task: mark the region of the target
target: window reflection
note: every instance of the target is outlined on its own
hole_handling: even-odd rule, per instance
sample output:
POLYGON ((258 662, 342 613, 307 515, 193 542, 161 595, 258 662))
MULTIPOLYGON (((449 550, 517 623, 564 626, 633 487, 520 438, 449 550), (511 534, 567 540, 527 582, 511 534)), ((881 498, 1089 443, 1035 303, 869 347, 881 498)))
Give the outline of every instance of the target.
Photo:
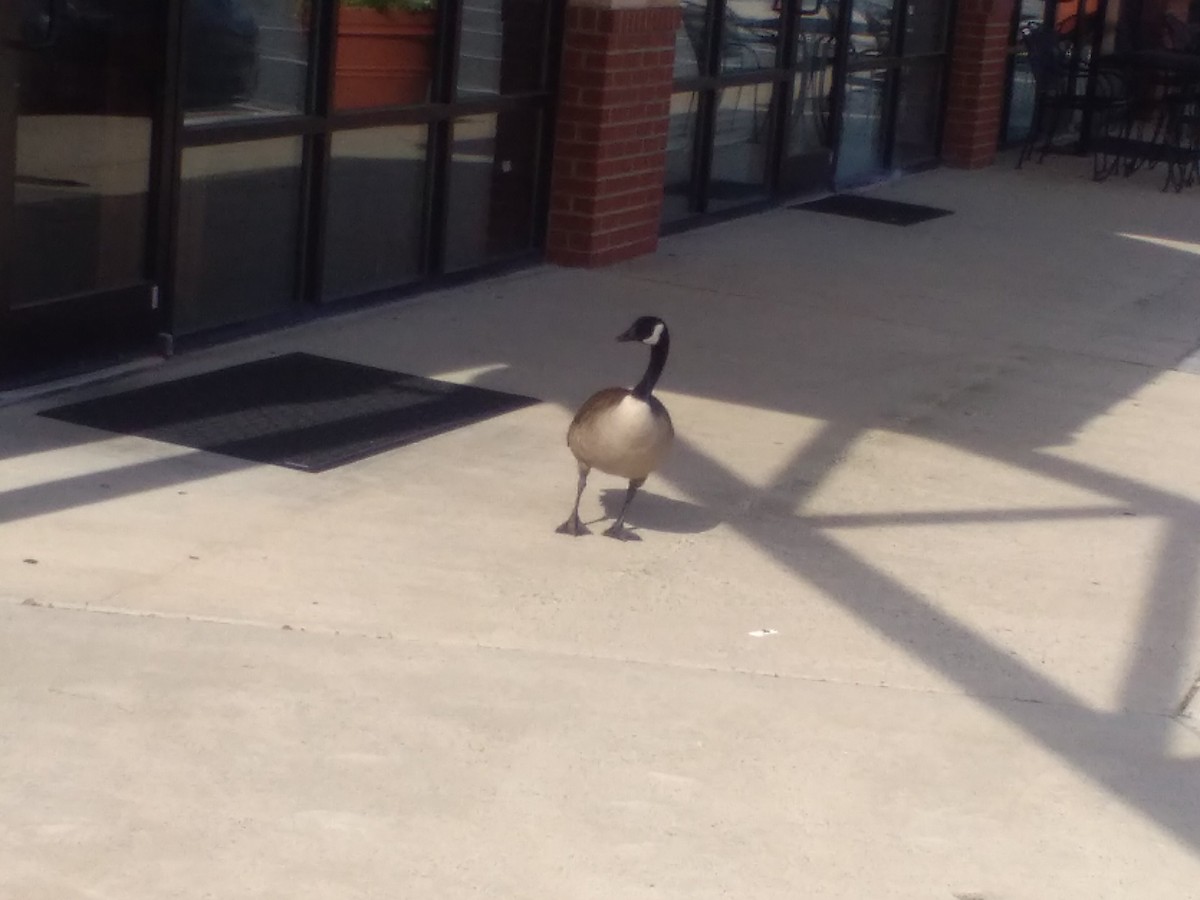
POLYGON ((685 38, 689 49, 684 58, 684 62, 680 64, 678 52, 675 73, 675 78, 696 74, 708 74, 706 32, 706 3, 701 0, 684 0, 681 4, 681 19, 680 32, 685 38), (688 60, 695 64, 689 66, 688 60))
POLYGON ((810 153, 825 150, 829 148, 831 97, 833 80, 831 67, 818 57, 799 71, 794 78, 792 103, 790 109, 787 150, 790 156, 800 156, 810 153))
POLYGON ((326 255, 324 295, 329 299, 394 287, 420 276, 426 177, 427 128, 423 125, 386 127, 340 132, 333 136, 326 224, 326 255))
POLYGON ((941 94, 941 67, 936 65, 913 64, 901 69, 893 155, 894 164, 902 167, 933 160, 937 155, 937 136, 941 94))
POLYGON ((905 20, 905 35, 904 52, 906 56, 940 52, 945 49, 949 11, 948 5, 942 0, 913 0, 909 6, 905 20))
POLYGON ((341 0, 337 17, 333 108, 341 110, 422 104, 430 99, 436 26, 436 0, 341 0))
MULTIPOLYGON (((682 6, 682 15, 676 34, 673 74, 675 80, 696 77, 700 75, 701 48, 694 36, 697 32, 695 23, 689 21, 689 15, 695 18, 695 4, 684 2, 682 6)), ((703 7, 699 7, 700 13, 700 26, 702 29, 703 15, 703 7)))
POLYGON ((534 207, 541 114, 535 110, 515 110, 495 115, 481 115, 459 120, 454 123, 445 245, 445 270, 454 271, 530 250, 533 244, 534 207))
POLYGON ((457 89, 460 95, 495 95, 537 90, 543 81, 543 38, 547 8, 546 0, 465 0, 462 11, 457 89))
MULTIPOLYGON (((779 40, 780 14, 773 0, 739 0, 725 4, 719 70, 724 73, 742 72, 770 68, 775 65, 779 40)), ((701 0, 683 0, 681 7, 682 19, 677 42, 675 78, 709 73, 710 67, 707 57, 708 40, 706 34, 706 3, 701 0)))
POLYGON ((1024 140, 1027 136, 1032 125, 1036 101, 1036 87, 1027 49, 1022 44, 1013 56, 1009 90, 1006 131, 1004 137, 1006 141, 1013 142, 1024 140))
POLYGON ((225 118, 266 116, 300 112, 305 108, 307 76, 308 27, 303 5, 293 0, 185 0, 183 34, 185 47, 183 79, 184 105, 189 123, 225 118))
POLYGON ((157 74, 148 46, 155 29, 156 9, 151 0, 59 4, 39 0, 19 5, 22 38, 34 46, 34 52, 15 53, 16 87, 14 118, 5 121, 15 145, 8 267, 9 304, 15 308, 62 296, 123 287, 144 279, 151 165, 153 92, 157 74))
POLYGON ((294 296, 299 232, 302 138, 283 138, 219 146, 186 148, 182 157, 176 281, 176 325, 180 334, 252 319, 286 308, 294 296))
POLYGON ((847 75, 842 116, 842 130, 837 163, 837 180, 839 184, 851 184, 869 179, 879 174, 884 164, 885 147, 884 112, 887 89, 891 76, 887 70, 870 70, 847 75))
POLYGON ((851 11, 851 53, 860 56, 885 56, 893 51, 891 35, 894 11, 892 0, 854 0, 851 11))
POLYGON ((723 29, 721 33, 721 71, 725 73, 749 71, 774 67, 776 61, 780 21, 780 14, 773 0, 740 0, 726 3, 723 29))
POLYGON ((692 211, 691 203, 693 163, 699 94, 692 92, 672 94, 667 139, 665 174, 665 189, 662 212, 663 221, 676 221, 687 217, 692 211))
POLYGON ((770 125, 768 111, 773 89, 772 83, 728 87, 718 93, 708 199, 709 209, 723 209, 765 197, 770 125))

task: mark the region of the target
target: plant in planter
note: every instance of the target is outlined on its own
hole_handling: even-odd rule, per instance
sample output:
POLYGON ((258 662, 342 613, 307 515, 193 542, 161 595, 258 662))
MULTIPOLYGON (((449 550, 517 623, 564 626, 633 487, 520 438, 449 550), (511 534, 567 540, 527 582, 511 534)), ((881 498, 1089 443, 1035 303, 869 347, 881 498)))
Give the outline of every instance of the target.
POLYGON ((341 0, 338 12, 334 107, 338 110, 422 103, 427 99, 431 76, 437 0, 341 0))

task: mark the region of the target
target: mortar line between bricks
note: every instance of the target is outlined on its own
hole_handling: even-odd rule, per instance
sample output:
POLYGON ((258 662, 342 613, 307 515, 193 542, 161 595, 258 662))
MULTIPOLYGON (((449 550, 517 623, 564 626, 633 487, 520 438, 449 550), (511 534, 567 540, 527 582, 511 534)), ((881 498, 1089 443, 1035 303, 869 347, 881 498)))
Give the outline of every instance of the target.
MULTIPOLYGON (((1003 694, 982 694, 872 682, 857 681, 739 667, 722 667, 700 663, 643 659, 638 657, 565 651, 539 647, 525 647, 460 640, 444 640, 396 635, 391 632, 374 633, 355 629, 339 629, 326 626, 295 626, 268 621, 104 606, 31 602, 27 600, 10 603, 34 608, 79 613, 236 627, 254 628, 265 631, 283 631, 329 637, 392 641, 397 643, 447 649, 474 650, 507 655, 525 655, 586 662, 609 663, 678 671, 779 680, 808 684, 837 686, 970 700, 991 699, 1012 703, 1024 703, 1101 715, 1176 720, 1180 714, 1140 710, 1101 711, 1085 705, 1003 694)), ((1189 722, 1179 722, 1191 730, 1189 722)))

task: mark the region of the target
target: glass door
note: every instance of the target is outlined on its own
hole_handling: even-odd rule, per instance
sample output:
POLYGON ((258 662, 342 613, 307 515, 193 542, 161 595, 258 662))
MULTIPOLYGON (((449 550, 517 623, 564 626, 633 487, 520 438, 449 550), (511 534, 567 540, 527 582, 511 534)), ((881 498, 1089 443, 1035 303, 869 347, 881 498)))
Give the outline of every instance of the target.
POLYGON ((781 64, 781 9, 776 0, 681 0, 682 15, 676 43, 674 86, 668 132, 663 220, 669 223, 766 201, 772 194, 780 96, 789 73, 781 64))
POLYGON ((794 51, 788 62, 792 73, 791 93, 781 169, 781 189, 790 193, 827 189, 832 179, 834 110, 832 105, 837 61, 837 6, 825 0, 798 0, 792 7, 793 17, 792 39, 794 51))
POLYGON ((898 169, 909 169, 936 162, 940 143, 941 112, 948 42, 949 4, 944 0, 850 0, 848 14, 841 22, 846 60, 840 107, 840 129, 835 181, 838 186, 849 186, 879 179, 898 169))
POLYGON ((157 296, 150 278, 148 244, 154 118, 160 37, 158 4, 151 0, 16 0, 0 6, 0 253, 0 367, 12 370, 31 360, 50 363, 56 351, 77 354, 92 344, 143 338, 153 334, 157 296))

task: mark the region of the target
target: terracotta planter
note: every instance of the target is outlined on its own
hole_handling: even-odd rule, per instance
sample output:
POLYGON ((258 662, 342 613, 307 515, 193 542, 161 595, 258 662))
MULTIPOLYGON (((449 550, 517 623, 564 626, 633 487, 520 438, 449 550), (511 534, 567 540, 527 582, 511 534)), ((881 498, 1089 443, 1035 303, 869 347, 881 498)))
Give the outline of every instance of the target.
POLYGON ((432 11, 415 12, 397 11, 382 12, 365 8, 342 7, 338 13, 334 106, 338 110, 397 105, 410 105, 425 102, 431 75, 436 14, 432 11))

